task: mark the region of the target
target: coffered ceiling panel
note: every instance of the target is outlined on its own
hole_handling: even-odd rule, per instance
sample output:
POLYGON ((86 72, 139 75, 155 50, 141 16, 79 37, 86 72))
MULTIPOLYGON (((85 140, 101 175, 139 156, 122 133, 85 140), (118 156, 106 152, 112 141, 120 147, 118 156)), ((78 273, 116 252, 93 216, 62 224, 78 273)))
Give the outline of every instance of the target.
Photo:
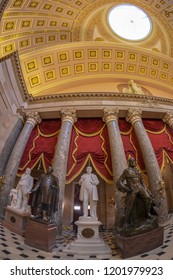
POLYGON ((125 1, 105 0, 3 0, 0 3, 1 16, 0 27, 0 57, 2 58, 17 50, 19 56, 24 78, 29 94, 41 96, 47 93, 52 94, 60 92, 62 87, 70 89, 71 82, 79 82, 89 78, 94 79, 111 78, 115 75, 121 78, 122 76, 135 79, 139 78, 153 83, 158 83, 170 89, 173 85, 173 0, 133 0, 135 1, 126 0, 125 3, 130 3, 139 6, 150 16, 153 25, 153 29, 149 37, 141 41, 131 42, 122 39, 113 33, 108 24, 107 18, 110 10, 114 5, 124 3, 125 1))
POLYGON ((90 80, 90 83, 94 82, 94 79, 102 79, 106 82, 110 77, 116 79, 124 77, 145 79, 154 85, 155 83, 159 84, 166 83, 167 88, 172 89, 173 87, 173 59, 169 60, 167 56, 159 55, 154 52, 143 51, 139 48, 135 47, 131 50, 125 46, 120 44, 116 46, 112 43, 103 44, 99 42, 87 42, 76 45, 76 43, 71 43, 66 50, 63 46, 49 48, 43 52, 35 51, 28 58, 28 55, 21 55, 20 59, 24 76, 29 93, 31 93, 35 96, 42 95, 47 95, 51 88, 51 94, 57 94, 62 87, 70 90, 72 82, 77 84, 79 80, 90 80), (42 89, 40 93, 40 88, 42 89))

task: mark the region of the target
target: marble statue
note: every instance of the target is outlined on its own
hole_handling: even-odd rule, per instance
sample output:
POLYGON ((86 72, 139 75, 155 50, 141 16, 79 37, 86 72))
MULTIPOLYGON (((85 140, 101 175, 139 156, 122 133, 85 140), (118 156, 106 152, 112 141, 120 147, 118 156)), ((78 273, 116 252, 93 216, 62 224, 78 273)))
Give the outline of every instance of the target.
POLYGON ((156 225, 156 212, 152 211, 152 198, 145 185, 142 179, 141 173, 136 167, 136 163, 135 159, 131 157, 128 161, 128 168, 125 169, 120 177, 117 181, 116 185, 118 190, 126 194, 125 198, 124 209, 124 214, 121 218, 118 226, 120 231, 128 232, 128 229, 131 233, 138 228, 138 232, 143 231, 148 228, 155 227, 156 225))
POLYGON ((17 192, 17 203, 16 208, 22 211, 27 211, 28 202, 29 196, 33 187, 33 177, 29 174, 31 173, 31 169, 29 168, 27 168, 25 172, 21 177, 18 183, 16 188, 17 192))
POLYGON ((12 188, 14 189, 11 189, 9 196, 10 196, 10 206, 14 208, 18 207, 17 206, 17 200, 18 192, 16 188, 12 188))
POLYGON ((32 206, 34 209, 34 218, 45 221, 46 222, 52 222, 53 220, 53 215, 57 210, 58 206, 59 186, 58 182, 58 178, 53 175, 53 169, 50 165, 47 170, 47 173, 42 174, 32 191, 33 195, 32 202, 32 206))
POLYGON ((84 217, 88 217, 88 205, 90 205, 90 216, 93 217, 97 217, 97 207, 98 195, 97 186, 99 183, 99 181, 96 175, 92 174, 92 167, 88 166, 86 169, 86 173, 82 175, 79 181, 79 185, 81 185, 79 198, 83 203, 83 215, 84 217))

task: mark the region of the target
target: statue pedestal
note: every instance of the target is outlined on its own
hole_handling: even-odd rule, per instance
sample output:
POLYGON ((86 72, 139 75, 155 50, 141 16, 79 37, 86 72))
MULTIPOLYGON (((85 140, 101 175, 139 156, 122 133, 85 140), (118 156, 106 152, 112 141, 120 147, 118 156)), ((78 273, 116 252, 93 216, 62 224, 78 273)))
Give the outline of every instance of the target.
POLYGON ((40 222, 30 219, 29 219, 26 227, 25 238, 25 244, 38 249, 49 252, 56 246, 56 228, 55 224, 51 223, 49 224, 40 222))
POLYGON ((2 223, 2 225, 11 231, 16 233, 22 236, 25 236, 25 232, 27 223, 29 218, 30 218, 31 214, 27 212, 24 212, 20 210, 10 206, 7 206, 6 210, 5 208, 5 219, 2 223))
POLYGON ((109 257, 113 254, 111 254, 111 250, 108 245, 106 245, 99 235, 99 227, 101 223, 97 218, 87 217, 79 217, 79 219, 76 223, 77 227, 78 225, 78 230, 77 237, 74 241, 67 245, 63 251, 65 253, 75 254, 80 255, 104 255, 104 257, 109 257))
POLYGON ((114 238, 116 238, 112 241, 114 242, 116 246, 116 250, 122 258, 129 258, 146 252, 154 249, 162 245, 163 243, 164 230, 163 227, 157 227, 157 228, 142 234, 130 237, 125 237, 115 233, 114 238))

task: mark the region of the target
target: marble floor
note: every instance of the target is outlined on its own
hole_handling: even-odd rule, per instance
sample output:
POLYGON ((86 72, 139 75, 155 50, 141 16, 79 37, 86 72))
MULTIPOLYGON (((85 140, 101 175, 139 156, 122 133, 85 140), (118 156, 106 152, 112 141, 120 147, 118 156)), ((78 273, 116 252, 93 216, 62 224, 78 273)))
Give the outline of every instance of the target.
MULTIPOLYGON (((0 222, 0 260, 53 260, 57 259, 66 260, 98 259, 101 260, 106 259, 115 260, 119 260, 121 259, 117 252, 115 247, 112 241, 112 234, 109 230, 101 232, 101 236, 105 242, 111 249, 112 253, 110 257, 108 258, 103 255, 89 255, 84 256, 76 255, 68 253, 64 253, 63 250, 67 245, 75 239, 76 235, 73 230, 67 227, 63 231, 64 241, 62 245, 57 246, 50 252, 46 252, 33 248, 29 246, 24 243, 24 238, 17 234, 10 231, 2 226, 0 222)), ((163 245, 151 251, 145 253, 141 255, 138 255, 128 259, 137 260, 173 260, 173 213, 169 218, 168 222, 164 226, 164 240, 163 245)))

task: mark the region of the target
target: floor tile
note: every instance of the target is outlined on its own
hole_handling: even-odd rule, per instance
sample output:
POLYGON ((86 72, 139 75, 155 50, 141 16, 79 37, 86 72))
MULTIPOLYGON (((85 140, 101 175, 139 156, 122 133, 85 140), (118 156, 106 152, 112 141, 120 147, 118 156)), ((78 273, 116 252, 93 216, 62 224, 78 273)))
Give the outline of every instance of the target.
MULTIPOLYGON (((12 232, 5 228, 0 224, 0 260, 47 260, 57 260, 55 259, 70 260, 74 259, 77 260, 94 260, 99 259, 106 260, 108 259, 117 260, 122 259, 117 252, 115 246, 112 242, 113 236, 111 230, 101 231, 100 234, 106 244, 110 247, 112 251, 112 255, 108 258, 103 255, 94 255, 94 254, 86 256, 76 255, 68 253, 64 254, 63 249, 76 238, 76 234, 68 227, 63 231, 64 243, 56 246, 55 247, 52 252, 47 252, 36 249, 29 246, 24 243, 24 237, 12 232)), ((169 221, 164 228, 164 240, 163 245, 151 251, 127 259, 146 260, 173 260, 173 214, 172 214, 169 221)))

